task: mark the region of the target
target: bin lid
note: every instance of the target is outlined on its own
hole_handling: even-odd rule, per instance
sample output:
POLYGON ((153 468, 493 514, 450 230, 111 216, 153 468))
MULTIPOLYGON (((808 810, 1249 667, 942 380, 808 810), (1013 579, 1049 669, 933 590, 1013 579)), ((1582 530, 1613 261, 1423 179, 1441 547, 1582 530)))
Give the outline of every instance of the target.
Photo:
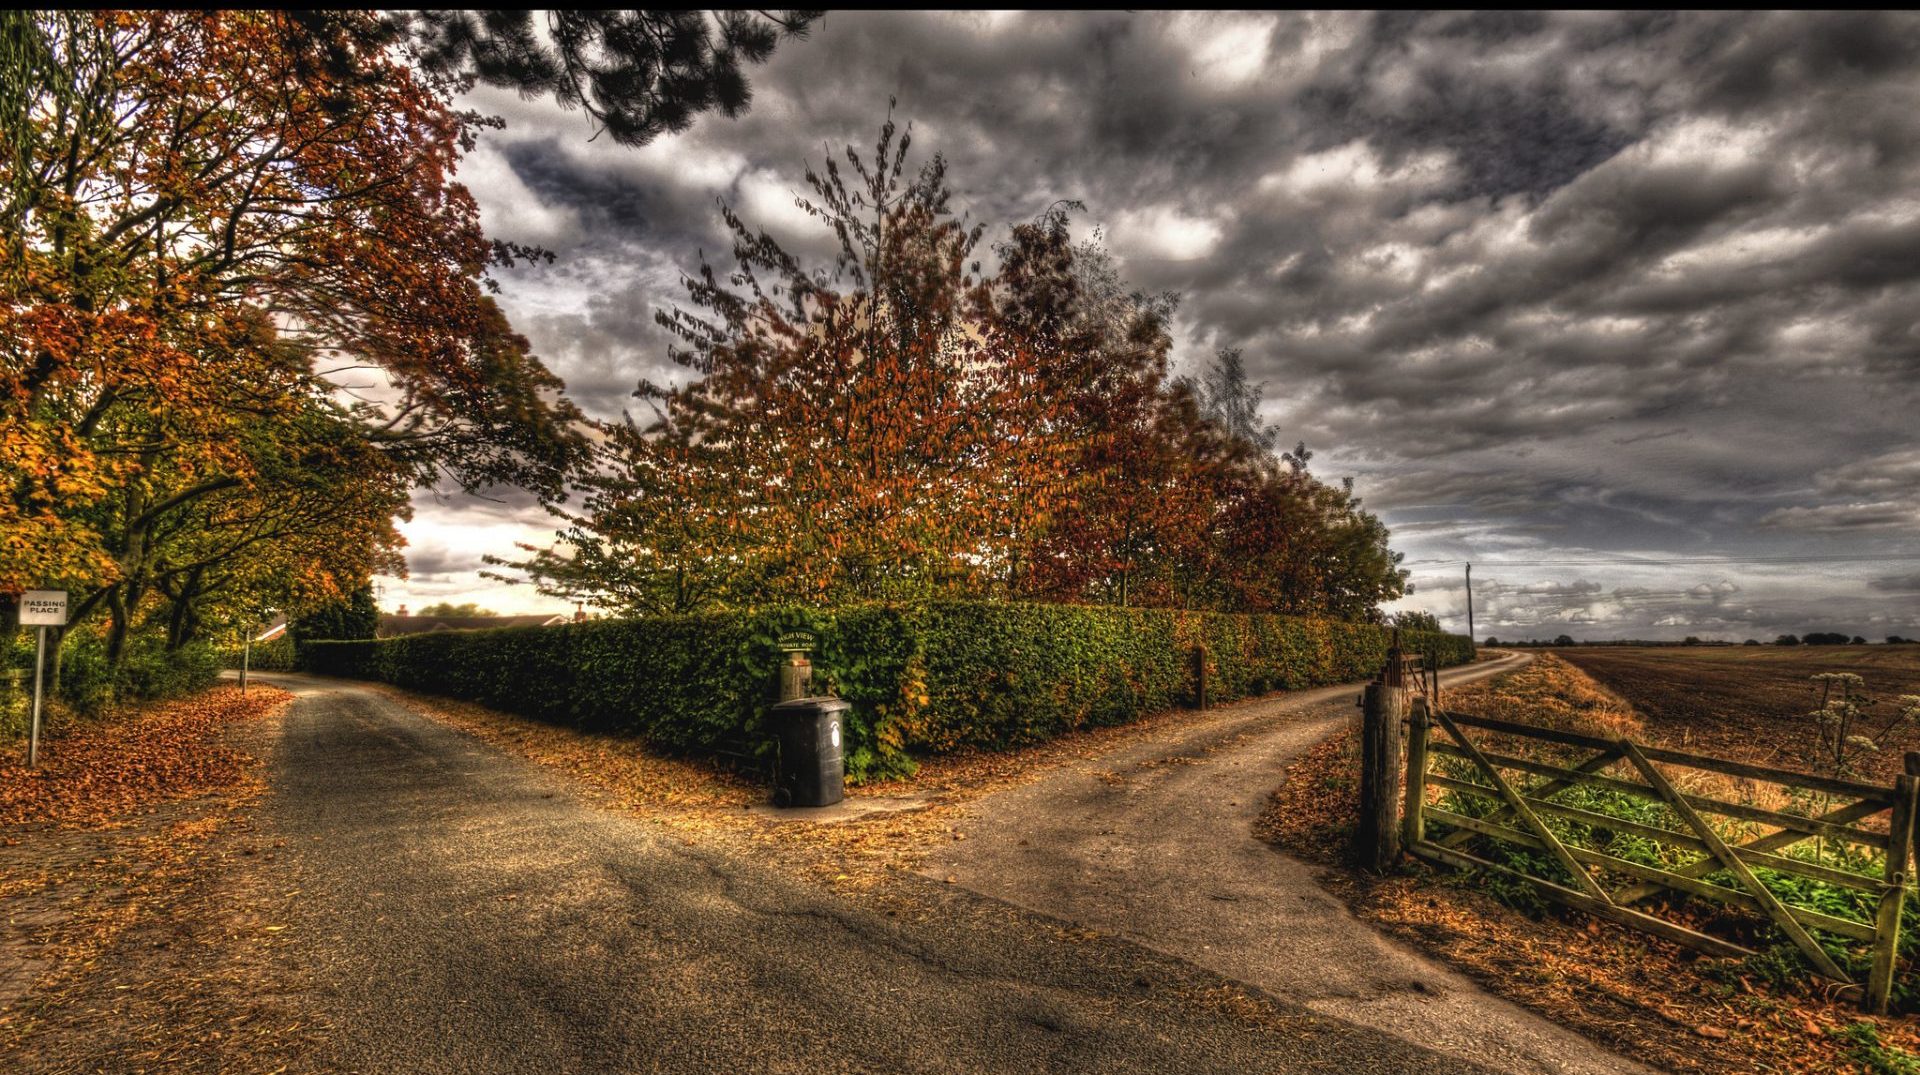
POLYGON ((843 699, 835 696, 813 696, 780 702, 772 707, 771 711, 777 713, 820 712, 837 712, 851 709, 850 703, 843 699))

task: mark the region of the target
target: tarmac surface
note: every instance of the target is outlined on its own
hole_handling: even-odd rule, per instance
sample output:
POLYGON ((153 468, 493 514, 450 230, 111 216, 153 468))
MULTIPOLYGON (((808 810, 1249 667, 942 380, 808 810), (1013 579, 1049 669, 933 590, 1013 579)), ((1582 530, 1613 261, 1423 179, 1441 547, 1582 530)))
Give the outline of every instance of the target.
MULTIPOLYGON (((1125 746, 1089 762, 977 801, 960 840, 930 856, 924 871, 980 893, 1136 941, 1320 1014, 1392 1035, 1488 1069, 1517 1073, 1623 1073, 1649 1070, 1505 1000, 1488 995, 1467 978, 1370 928, 1313 880, 1316 868, 1286 857, 1255 837, 1252 829, 1288 762, 1358 715, 1358 685, 1298 692, 1220 708, 1215 720, 1184 726, 1178 735, 1125 746)), ((1514 668, 1529 658, 1514 655, 1442 673, 1442 687, 1514 668)))
MULTIPOLYGON (((310 980, 314 1004, 333 1028, 323 1070, 367 1073, 836 1072, 1470 1072, 1486 1068, 1325 1012, 1239 988, 1199 963, 1220 961, 1169 933, 1143 943, 1075 931, 1059 918, 994 897, 982 863, 968 874, 973 890, 908 875, 899 881, 920 911, 886 913, 712 847, 692 845, 639 818, 589 803, 567 778, 466 737, 363 685, 300 676, 260 676, 296 693, 272 767, 273 790, 263 820, 286 845, 280 860, 301 892, 292 953, 310 980)), ((1077 821, 1067 814, 1026 819, 1033 831, 1062 832, 1077 821)), ((1151 879, 1117 906, 1137 905, 1163 889, 1151 879)), ((1242 833, 1190 828, 1192 838, 1237 839, 1242 833)), ((1211 894, 1224 879, 1193 877, 1188 886, 1211 894)))

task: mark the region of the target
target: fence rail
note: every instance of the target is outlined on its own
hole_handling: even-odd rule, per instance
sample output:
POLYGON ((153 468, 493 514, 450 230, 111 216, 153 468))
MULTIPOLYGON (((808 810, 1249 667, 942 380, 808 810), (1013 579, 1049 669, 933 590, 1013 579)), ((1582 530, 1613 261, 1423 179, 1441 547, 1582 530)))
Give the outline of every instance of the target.
POLYGON ((1719 957, 1747 957, 1751 950, 1634 906, 1660 894, 1710 901, 1757 914, 1785 935, 1822 976, 1862 989, 1863 1003, 1876 1012, 1886 1011, 1895 967, 1920 794, 1920 754, 1908 754, 1907 771, 1889 786, 1828 777, 1444 710, 1424 677, 1417 694, 1407 690, 1418 672, 1394 668, 1390 665, 1364 697, 1363 844, 1372 843, 1374 864, 1390 861, 1398 844, 1412 855, 1450 867, 1483 871, 1524 882, 1542 897, 1719 957), (1663 767, 1769 784, 1826 800, 1817 816, 1806 816, 1678 787, 1663 767), (1870 922, 1786 903, 1755 873, 1756 868, 1858 892, 1874 909, 1870 922), (1657 849, 1700 856, 1684 865, 1636 861, 1567 840, 1549 821, 1650 841, 1657 849), (1778 853, 1814 839, 1846 845, 1880 859, 1880 876, 1778 853), (1623 794, 1658 808, 1656 817, 1623 818, 1555 798, 1578 787, 1623 794), (1565 877, 1541 876, 1469 851, 1476 841, 1490 841, 1547 856, 1565 877), (1868 945, 1872 956, 1865 983, 1855 981, 1814 937, 1814 930, 1868 945), (1393 796, 1399 772, 1399 725, 1406 728, 1404 793, 1393 796), (1529 744, 1546 744, 1562 753, 1557 761, 1525 756, 1529 744), (1430 771, 1436 759, 1450 759, 1449 772, 1430 771), (1399 831, 1384 831, 1396 806, 1399 831), (1447 805, 1432 801, 1434 792, 1447 793, 1447 805), (1446 827, 1437 837, 1428 826, 1446 827))

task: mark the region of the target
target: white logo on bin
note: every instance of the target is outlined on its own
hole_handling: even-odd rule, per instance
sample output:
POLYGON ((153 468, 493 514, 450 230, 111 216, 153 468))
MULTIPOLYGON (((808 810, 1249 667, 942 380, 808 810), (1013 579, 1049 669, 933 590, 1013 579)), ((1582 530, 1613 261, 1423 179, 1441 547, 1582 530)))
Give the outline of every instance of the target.
POLYGON ((841 734, 839 722, 835 720, 830 723, 830 733, 832 745, 837 749, 841 746, 841 734))

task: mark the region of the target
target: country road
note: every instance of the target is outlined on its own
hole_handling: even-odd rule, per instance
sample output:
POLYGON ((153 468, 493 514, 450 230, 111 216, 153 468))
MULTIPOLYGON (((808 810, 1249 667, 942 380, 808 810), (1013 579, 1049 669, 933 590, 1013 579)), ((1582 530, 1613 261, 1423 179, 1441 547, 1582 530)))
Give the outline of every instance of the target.
MULTIPOLYGON (((1288 762, 1355 716, 1356 686, 1291 693, 1223 708, 1215 720, 1188 726, 1180 735, 1150 739, 976 802, 964 839, 939 850, 924 869, 975 891, 1135 940, 1322 1014, 1375 1028, 1493 1069, 1515 1073, 1621 1073, 1645 1069, 1506 1001, 1490 996, 1461 975, 1394 942, 1358 921, 1314 880, 1315 869, 1277 853, 1253 835, 1253 826, 1288 762)), ((1512 653, 1505 658, 1444 672, 1442 684, 1455 684, 1513 669, 1530 658, 1512 653)))
POLYGON ((1056 918, 980 893, 907 875, 927 913, 893 917, 719 849, 695 845, 581 797, 568 777, 509 756, 423 717, 373 688, 337 681, 278 675, 260 677, 297 693, 275 753, 265 826, 286 843, 280 866, 301 892, 290 956, 309 969, 313 1004, 333 1028, 315 1070, 374 1073, 811 1072, 1461 1072, 1487 1069, 1320 1011, 1236 994, 1226 979, 1179 956, 1121 939, 1075 934, 1056 918))

